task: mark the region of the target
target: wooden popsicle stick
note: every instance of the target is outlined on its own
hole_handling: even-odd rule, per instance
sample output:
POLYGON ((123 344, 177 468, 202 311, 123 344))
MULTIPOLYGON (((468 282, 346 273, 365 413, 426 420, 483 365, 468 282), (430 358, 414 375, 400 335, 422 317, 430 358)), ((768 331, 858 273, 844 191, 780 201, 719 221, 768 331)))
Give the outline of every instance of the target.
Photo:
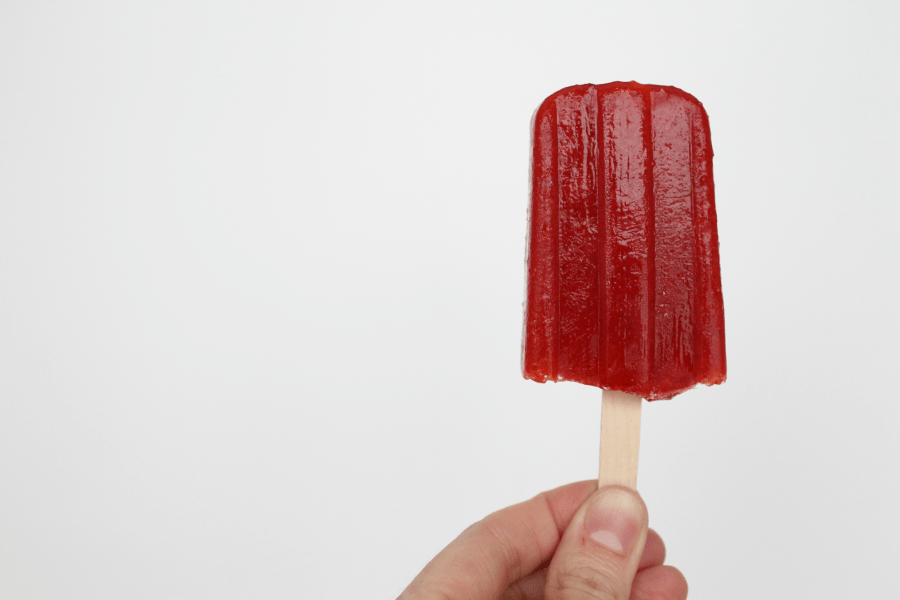
POLYGON ((599 486, 620 485, 636 489, 640 436, 640 420, 642 397, 619 391, 603 390, 602 401, 600 451, 599 486))

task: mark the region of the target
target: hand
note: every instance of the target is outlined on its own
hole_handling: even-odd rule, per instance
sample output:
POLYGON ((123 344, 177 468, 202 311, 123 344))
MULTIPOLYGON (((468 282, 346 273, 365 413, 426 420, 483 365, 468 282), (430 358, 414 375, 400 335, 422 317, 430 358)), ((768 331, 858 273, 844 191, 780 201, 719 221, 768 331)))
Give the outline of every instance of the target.
POLYGON ((637 492, 614 485, 597 490, 597 481, 585 481, 564 486, 494 513, 467 529, 431 561, 399 597, 403 600, 686 600, 688 583, 675 567, 664 566, 665 548, 659 535, 649 529, 646 507, 637 492))

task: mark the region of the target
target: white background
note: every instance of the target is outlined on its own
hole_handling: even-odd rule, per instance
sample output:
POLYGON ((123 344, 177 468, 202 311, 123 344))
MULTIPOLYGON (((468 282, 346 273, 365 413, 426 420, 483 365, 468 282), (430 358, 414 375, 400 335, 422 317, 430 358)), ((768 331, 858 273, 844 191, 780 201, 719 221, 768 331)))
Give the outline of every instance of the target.
POLYGON ((898 7, 889 2, 556 2, 543 4, 463 2, 0 2, 0 599, 343 599, 395 597, 434 554, 468 525, 488 513, 552 487, 596 476, 600 391, 575 384, 541 385, 521 379, 519 366, 530 117, 543 98, 565 85, 627 80, 680 86, 705 103, 713 132, 729 369, 728 383, 645 406, 639 486, 674 564, 686 574, 693 599, 900 598, 900 445, 898 277, 898 7))

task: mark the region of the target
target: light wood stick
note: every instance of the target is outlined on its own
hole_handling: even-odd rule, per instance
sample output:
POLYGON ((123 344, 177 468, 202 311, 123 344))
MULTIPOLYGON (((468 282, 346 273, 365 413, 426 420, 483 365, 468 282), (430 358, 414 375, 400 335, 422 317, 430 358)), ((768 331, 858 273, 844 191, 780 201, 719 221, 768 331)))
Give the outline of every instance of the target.
POLYGON ((620 485, 636 489, 640 436, 640 421, 642 398, 633 394, 617 391, 603 390, 602 400, 600 454, 599 486, 620 485))

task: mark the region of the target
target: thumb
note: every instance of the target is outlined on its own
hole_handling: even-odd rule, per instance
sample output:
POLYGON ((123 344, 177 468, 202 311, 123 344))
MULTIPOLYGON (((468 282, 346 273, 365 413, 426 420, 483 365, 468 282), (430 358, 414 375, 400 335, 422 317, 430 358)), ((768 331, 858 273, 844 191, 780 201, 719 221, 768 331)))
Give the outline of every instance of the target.
POLYGON ((620 486, 608 486, 598 490, 583 504, 565 531, 548 569, 545 596, 546 600, 627 600, 646 540, 648 528, 648 518, 646 506, 636 491, 620 486))

